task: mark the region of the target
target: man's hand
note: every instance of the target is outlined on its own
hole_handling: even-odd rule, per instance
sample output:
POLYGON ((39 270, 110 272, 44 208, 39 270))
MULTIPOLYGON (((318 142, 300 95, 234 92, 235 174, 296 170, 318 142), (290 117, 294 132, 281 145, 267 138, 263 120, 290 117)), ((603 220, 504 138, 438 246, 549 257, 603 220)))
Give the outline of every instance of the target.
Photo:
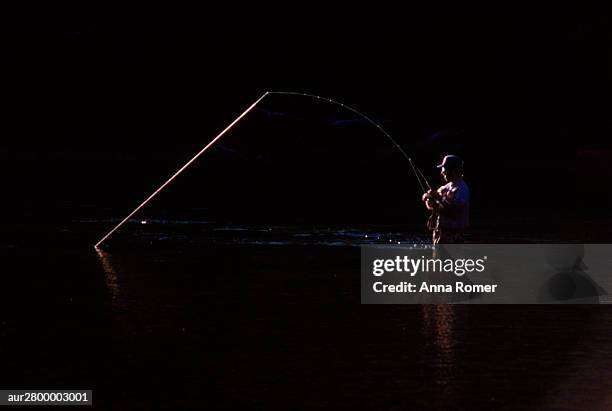
POLYGON ((438 201, 441 199, 440 195, 437 191, 429 189, 426 193, 423 194, 422 199, 424 202, 428 200, 434 201, 438 201))
POLYGON ((436 207, 437 207, 440 196, 438 192, 433 190, 430 190, 425 193, 424 193, 422 197, 422 201, 424 202, 427 209, 432 210, 436 207))

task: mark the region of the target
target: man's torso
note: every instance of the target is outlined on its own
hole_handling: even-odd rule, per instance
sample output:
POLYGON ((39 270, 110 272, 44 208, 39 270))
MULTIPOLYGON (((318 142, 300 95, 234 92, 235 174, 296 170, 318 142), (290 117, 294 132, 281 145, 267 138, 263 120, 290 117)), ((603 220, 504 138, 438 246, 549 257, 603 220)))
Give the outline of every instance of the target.
POLYGON ((456 183, 450 182, 442 186, 437 190, 440 195, 442 203, 452 205, 447 209, 441 208, 438 213, 437 229, 452 231, 463 231, 469 227, 469 209, 470 193, 466 182, 462 180, 456 183))

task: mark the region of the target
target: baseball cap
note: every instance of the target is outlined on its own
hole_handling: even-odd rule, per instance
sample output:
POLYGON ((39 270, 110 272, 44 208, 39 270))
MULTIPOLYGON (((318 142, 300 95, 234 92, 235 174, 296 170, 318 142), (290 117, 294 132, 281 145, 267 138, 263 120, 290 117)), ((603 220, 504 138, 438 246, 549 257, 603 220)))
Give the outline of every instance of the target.
POLYGON ((453 155, 446 155, 443 159, 442 163, 438 165, 437 164, 437 168, 443 168, 441 167, 452 168, 463 168, 463 161, 459 156, 453 155))

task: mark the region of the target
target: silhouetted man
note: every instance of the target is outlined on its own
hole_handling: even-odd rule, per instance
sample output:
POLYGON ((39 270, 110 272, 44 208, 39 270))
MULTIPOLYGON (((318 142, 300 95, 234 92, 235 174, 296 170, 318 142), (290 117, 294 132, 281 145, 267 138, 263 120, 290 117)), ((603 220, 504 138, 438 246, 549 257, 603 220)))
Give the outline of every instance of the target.
POLYGON ((446 155, 443 160, 442 164, 438 165, 446 184, 435 190, 430 190, 423 195, 422 199, 427 209, 432 211, 428 226, 433 233, 433 244, 441 244, 463 243, 463 236, 469 225, 469 202, 470 194, 469 189, 463 178, 463 161, 460 157, 453 155, 446 155))

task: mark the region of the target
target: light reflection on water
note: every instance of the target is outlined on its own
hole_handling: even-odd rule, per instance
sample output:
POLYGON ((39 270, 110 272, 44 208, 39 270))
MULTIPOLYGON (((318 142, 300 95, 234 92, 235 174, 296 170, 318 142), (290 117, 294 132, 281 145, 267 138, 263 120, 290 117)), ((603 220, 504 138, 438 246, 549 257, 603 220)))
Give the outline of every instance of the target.
MULTIPOLYGON (((427 244, 431 242, 428 233, 424 232, 415 234, 413 230, 398 230, 398 227, 386 226, 375 227, 327 226, 288 226, 250 225, 235 225, 198 221, 152 220, 146 220, 148 224, 144 224, 139 220, 130 220, 121 233, 117 232, 113 237, 109 239, 106 245, 124 241, 136 244, 157 244, 162 243, 180 246, 199 245, 205 243, 228 245, 306 245, 329 246, 358 246, 372 244, 427 244)), ((109 221, 91 220, 81 220, 78 224, 95 225, 107 225, 109 221)))
POLYGON ((106 286, 110 293, 112 305, 116 307, 119 305, 119 300, 121 291, 118 280, 118 275, 113 266, 112 261, 112 256, 108 253, 100 249, 96 249, 96 253, 102 265, 103 270, 105 275, 105 282, 106 286))
POLYGON ((430 365, 433 369, 435 383, 443 387, 444 392, 452 391, 453 383, 455 376, 455 323, 456 319, 454 306, 449 304, 437 304, 435 305, 422 305, 421 308, 422 321, 421 332, 431 351, 429 357, 430 365))

